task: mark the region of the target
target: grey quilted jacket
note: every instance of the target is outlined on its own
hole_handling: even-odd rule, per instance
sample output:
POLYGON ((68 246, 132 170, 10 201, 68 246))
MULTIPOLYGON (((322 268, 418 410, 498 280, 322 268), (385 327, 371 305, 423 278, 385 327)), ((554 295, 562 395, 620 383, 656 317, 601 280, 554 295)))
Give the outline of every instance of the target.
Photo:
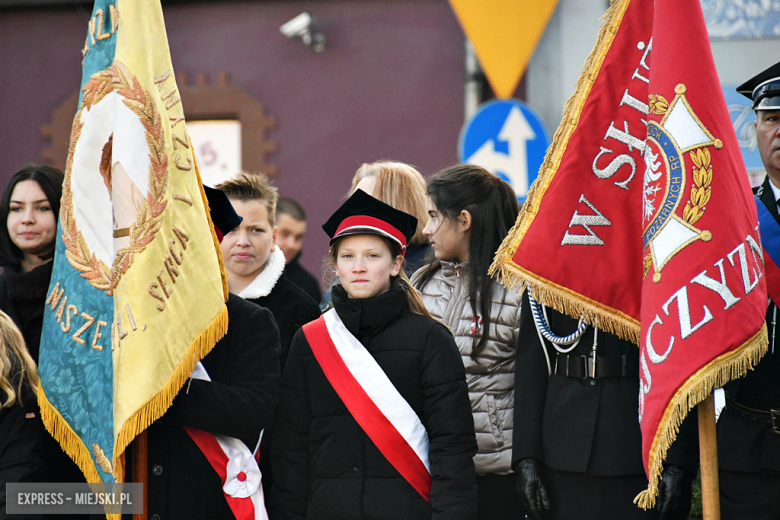
POLYGON ((449 327, 456 341, 465 367, 478 445, 478 453, 474 459, 476 474, 511 474, 515 355, 519 326, 521 303, 521 295, 506 289, 498 282, 494 282, 492 288, 492 309, 488 343, 475 362, 471 357, 473 334, 480 334, 481 319, 475 321, 468 297, 468 265, 437 261, 430 267, 435 270, 433 277, 420 287, 424 266, 413 275, 412 283, 422 294, 425 305, 432 316, 449 327))

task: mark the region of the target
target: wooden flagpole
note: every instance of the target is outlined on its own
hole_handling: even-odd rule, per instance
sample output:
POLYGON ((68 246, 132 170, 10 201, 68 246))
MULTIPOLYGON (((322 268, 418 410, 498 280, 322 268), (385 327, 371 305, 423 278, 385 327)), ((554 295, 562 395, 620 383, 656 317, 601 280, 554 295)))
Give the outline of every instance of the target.
POLYGON ((701 483, 703 520, 720 520, 719 487, 716 428, 714 396, 711 394, 698 405, 699 442, 700 452, 701 483))
POLYGON ((133 514, 133 520, 148 520, 148 437, 147 430, 143 430, 132 442, 133 468, 133 482, 142 484, 143 512, 139 513, 133 514))

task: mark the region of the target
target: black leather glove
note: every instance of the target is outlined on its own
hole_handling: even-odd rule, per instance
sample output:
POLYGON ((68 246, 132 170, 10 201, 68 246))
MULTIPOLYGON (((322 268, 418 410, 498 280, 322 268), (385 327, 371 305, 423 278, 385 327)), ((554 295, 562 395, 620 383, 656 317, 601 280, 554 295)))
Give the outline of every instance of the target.
POLYGON ((541 479, 541 469, 542 465, 538 460, 532 459, 523 459, 516 465, 517 481, 517 492, 520 500, 526 510, 528 517, 534 520, 543 520, 543 511, 546 512, 550 510, 550 503, 546 489, 541 479))
POLYGON ((695 477, 686 470, 679 466, 673 465, 669 465, 664 468, 659 486, 658 495, 656 503, 656 510, 659 514, 659 520, 684 520, 688 518, 691 507, 692 495, 692 483, 695 477))

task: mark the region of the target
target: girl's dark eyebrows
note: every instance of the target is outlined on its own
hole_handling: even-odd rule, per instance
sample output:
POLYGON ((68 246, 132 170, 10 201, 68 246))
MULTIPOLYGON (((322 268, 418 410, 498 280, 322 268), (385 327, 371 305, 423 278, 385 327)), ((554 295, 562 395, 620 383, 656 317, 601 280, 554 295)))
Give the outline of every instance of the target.
MULTIPOLYGON (((47 203, 50 201, 48 199, 44 198, 43 199, 39 199, 31 202, 34 204, 47 203)), ((23 204, 24 202, 25 201, 11 200, 10 199, 9 204, 15 203, 16 204, 23 204)))

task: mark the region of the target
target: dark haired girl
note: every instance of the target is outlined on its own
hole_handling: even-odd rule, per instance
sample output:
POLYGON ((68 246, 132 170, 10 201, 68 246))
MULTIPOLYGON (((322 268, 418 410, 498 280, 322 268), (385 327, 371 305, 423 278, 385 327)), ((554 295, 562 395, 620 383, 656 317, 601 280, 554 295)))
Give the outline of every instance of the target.
MULTIPOLYGON (((46 165, 26 165, 11 177, 0 200, 0 221, 6 224, 0 226, 0 263, 4 270, 0 278, 0 309, 8 315, 20 330, 33 361, 38 364, 40 339, 46 298, 51 276, 64 174, 60 170, 46 165)), ((83 475, 77 466, 63 451, 53 437, 44 431, 42 437, 46 476, 45 482, 85 482, 83 475)), ((38 415, 37 403, 33 402, 34 410, 28 410, 28 414, 38 415)))
POLYGON ((46 165, 27 165, 12 176, 6 187, 0 202, 0 220, 7 225, 0 226, 0 262, 4 270, 0 280, 0 309, 7 313, 21 330, 30 353, 37 364, 44 305, 51 275, 63 178, 63 172, 46 165))
POLYGON ((521 518, 520 507, 515 494, 515 480, 511 466, 514 395, 515 349, 519 328, 520 296, 489 277, 488 270, 496 251, 517 217, 518 207, 515 194, 509 185, 478 166, 458 165, 440 171, 430 181, 427 189, 429 221, 422 232, 429 238, 437 260, 416 272, 412 279, 413 285, 422 293, 424 302, 432 316, 447 325, 455 337, 466 372, 479 453, 474 458, 479 494, 478 519, 521 518))

